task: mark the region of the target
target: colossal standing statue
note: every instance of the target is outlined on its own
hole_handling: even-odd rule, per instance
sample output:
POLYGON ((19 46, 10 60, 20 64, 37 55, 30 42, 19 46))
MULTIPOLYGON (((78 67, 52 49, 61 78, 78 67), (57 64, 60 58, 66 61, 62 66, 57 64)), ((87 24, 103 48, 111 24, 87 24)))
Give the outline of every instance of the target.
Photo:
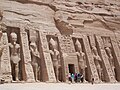
POLYGON ((115 70, 114 62, 112 54, 110 47, 105 47, 106 52, 109 60, 110 64, 111 65, 114 76, 115 76, 115 72, 114 68, 115 70))
POLYGON ((40 65, 39 64, 40 56, 39 52, 37 48, 36 42, 36 38, 37 37, 33 36, 31 38, 30 48, 32 60, 32 64, 35 78, 35 81, 38 81, 38 77, 40 73, 40 65))
POLYGON ((60 59, 60 54, 57 48, 57 42, 56 42, 51 38, 49 42, 50 44, 50 50, 51 48, 50 53, 52 56, 53 65, 56 77, 57 82, 59 82, 59 73, 60 63, 59 65, 60 59))
POLYGON ((77 48, 77 52, 76 53, 78 57, 78 60, 80 72, 83 76, 84 78, 84 83, 86 81, 85 78, 85 70, 87 67, 86 63, 85 54, 82 50, 82 48, 81 44, 78 39, 77 39, 75 44, 77 48))
POLYGON ((94 60, 97 70, 100 80, 102 80, 102 69, 100 63, 102 63, 102 61, 99 55, 98 56, 97 48, 94 46, 92 46, 93 56, 94 60))
POLYGON ((9 46, 10 46, 11 55, 10 58, 13 63, 13 64, 15 67, 15 80, 18 81, 19 81, 19 61, 21 60, 20 57, 20 46, 17 42, 17 34, 13 32, 10 34, 11 38, 11 42, 9 46))

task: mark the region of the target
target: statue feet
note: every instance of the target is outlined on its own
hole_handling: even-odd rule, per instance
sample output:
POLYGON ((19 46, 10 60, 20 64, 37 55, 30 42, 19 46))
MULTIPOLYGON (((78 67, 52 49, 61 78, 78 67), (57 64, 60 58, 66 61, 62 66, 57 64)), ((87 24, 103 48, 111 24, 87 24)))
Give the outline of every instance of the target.
POLYGON ((58 83, 60 83, 60 81, 58 80, 55 81, 58 83))
POLYGON ((88 81, 84 80, 83 83, 88 83, 88 81))
POLYGON ((41 82, 39 80, 35 80, 37 82, 41 82))
POLYGON ((104 81, 100 80, 100 84, 101 83, 104 81))

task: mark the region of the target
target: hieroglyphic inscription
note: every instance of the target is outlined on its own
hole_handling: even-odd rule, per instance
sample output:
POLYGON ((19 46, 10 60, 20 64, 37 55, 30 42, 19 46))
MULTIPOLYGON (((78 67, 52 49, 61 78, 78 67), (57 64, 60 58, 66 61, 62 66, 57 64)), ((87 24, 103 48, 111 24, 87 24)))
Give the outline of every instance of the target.
POLYGON ((107 56, 105 52, 103 42, 101 37, 99 36, 95 36, 98 44, 99 46, 99 48, 102 60, 103 60, 105 71, 105 80, 109 82, 115 82, 115 78, 112 72, 112 70, 107 56))
POLYGON ((28 82, 34 81, 35 79, 34 80, 34 75, 32 67, 30 61, 31 63, 31 58, 29 49, 28 45, 29 47, 28 42, 28 40, 27 33, 23 31, 20 32, 21 37, 22 47, 24 59, 25 65, 26 78, 28 82))
MULTIPOLYGON (((10 61, 10 57, 9 54, 10 56, 9 51, 9 47, 8 46, 4 48, 3 53, 1 59, 1 70, 2 68, 1 72, 2 70, 2 75, 3 77, 1 78, 6 79, 4 80, 8 82, 12 80, 11 71, 10 61)), ((3 33, 2 40, 3 45, 8 45, 7 33, 3 33)))
POLYGON ((54 76, 53 78, 54 75, 54 72, 51 68, 50 70, 52 63, 50 60, 51 58, 50 59, 50 54, 48 53, 44 53, 44 56, 47 56, 45 58, 48 69, 49 67, 48 73, 49 71, 49 78, 50 80, 54 80, 54 76))
POLYGON ((60 43, 61 51, 65 53, 71 53, 75 52, 72 41, 72 38, 70 36, 62 35, 64 36, 60 36, 59 39, 60 43))

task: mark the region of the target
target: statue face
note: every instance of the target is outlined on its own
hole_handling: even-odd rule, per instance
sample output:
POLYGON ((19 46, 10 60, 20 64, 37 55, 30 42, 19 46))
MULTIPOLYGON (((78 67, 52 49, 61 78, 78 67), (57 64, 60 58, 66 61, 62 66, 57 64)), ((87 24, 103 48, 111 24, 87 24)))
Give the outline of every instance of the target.
POLYGON ((97 50, 95 46, 92 46, 93 52, 95 54, 97 54, 97 50))
POLYGON ((17 41, 17 37, 12 37, 13 42, 16 42, 17 41))
POLYGON ((78 46, 78 51, 82 51, 81 45, 78 46))
POLYGON ((13 42, 16 42, 17 40, 17 34, 13 32, 9 35, 11 35, 11 38, 13 42))

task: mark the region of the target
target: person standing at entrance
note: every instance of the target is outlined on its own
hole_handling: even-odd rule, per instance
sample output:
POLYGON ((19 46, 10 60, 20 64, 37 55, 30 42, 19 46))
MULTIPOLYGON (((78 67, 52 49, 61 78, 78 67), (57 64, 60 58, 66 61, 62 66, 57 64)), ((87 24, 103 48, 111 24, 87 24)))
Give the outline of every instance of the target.
POLYGON ((72 83, 74 83, 74 74, 72 72, 71 76, 72 80, 72 83))
POLYGON ((68 74, 68 79, 71 84, 72 82, 71 73, 68 74))

